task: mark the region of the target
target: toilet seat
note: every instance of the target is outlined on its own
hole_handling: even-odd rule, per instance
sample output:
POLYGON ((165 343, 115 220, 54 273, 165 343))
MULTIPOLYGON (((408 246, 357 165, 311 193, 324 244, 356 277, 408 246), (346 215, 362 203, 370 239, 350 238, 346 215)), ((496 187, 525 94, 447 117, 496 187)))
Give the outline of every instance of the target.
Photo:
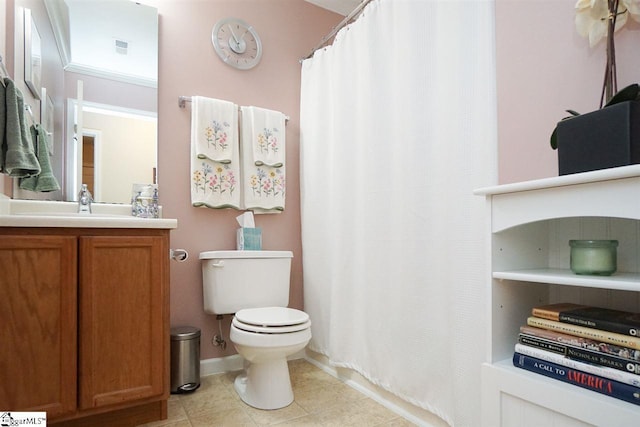
POLYGON ((299 310, 283 307, 264 307, 260 308, 256 308, 239 310, 234 317, 232 323, 236 328, 249 332, 272 334, 279 334, 296 332, 304 330, 309 328, 311 324, 308 314, 299 310))

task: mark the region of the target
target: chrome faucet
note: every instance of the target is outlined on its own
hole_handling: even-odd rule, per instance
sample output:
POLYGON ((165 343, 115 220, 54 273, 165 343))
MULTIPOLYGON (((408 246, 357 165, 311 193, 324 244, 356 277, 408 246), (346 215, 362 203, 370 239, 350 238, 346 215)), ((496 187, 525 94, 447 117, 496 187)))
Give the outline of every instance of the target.
POLYGON ((78 213, 85 213, 90 214, 91 212, 92 196, 88 189, 87 184, 83 184, 80 192, 78 195, 78 213))

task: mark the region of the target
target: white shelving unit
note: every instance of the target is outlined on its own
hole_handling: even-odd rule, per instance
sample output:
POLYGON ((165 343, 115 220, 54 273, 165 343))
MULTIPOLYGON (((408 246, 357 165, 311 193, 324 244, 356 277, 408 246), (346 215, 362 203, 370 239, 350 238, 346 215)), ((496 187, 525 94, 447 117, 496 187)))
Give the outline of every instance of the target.
POLYGON ((482 425, 487 427, 508 426, 526 427, 551 426, 627 426, 640 424, 640 406, 513 367, 512 358, 520 326, 524 325, 534 306, 564 301, 602 306, 630 311, 640 311, 640 165, 623 167, 480 189, 474 193, 486 197, 489 220, 491 262, 487 277, 490 306, 490 327, 488 331, 488 353, 482 368, 482 425), (571 239, 618 239, 618 271, 610 277, 578 276, 569 270, 569 243, 571 239))

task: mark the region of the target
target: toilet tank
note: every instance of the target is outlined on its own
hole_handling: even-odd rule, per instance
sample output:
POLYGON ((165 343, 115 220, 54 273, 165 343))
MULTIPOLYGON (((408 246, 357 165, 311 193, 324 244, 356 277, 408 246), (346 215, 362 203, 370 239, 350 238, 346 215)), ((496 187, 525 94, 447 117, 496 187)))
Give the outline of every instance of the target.
POLYGON ((200 253, 199 257, 201 261, 203 282, 204 310, 210 314, 230 314, 246 308, 271 307, 288 307, 289 299, 290 278, 292 251, 209 251, 200 253))

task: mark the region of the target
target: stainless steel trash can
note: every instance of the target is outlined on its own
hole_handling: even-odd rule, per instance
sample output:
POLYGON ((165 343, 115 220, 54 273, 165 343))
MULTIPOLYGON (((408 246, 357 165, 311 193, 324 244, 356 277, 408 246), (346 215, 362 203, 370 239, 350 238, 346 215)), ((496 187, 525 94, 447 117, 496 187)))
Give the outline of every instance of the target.
POLYGON ((194 392, 200 385, 200 329, 189 326, 180 326, 171 328, 171 342, 170 346, 171 360, 171 393, 176 394, 194 392))

